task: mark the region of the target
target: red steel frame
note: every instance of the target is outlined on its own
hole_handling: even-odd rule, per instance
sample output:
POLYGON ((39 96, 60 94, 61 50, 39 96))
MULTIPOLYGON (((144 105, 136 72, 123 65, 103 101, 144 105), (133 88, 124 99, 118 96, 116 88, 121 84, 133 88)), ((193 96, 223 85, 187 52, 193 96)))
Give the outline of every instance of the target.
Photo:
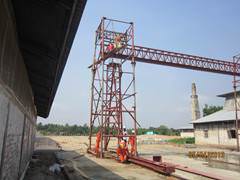
MULTIPOLYGON (((239 56, 237 61, 232 62, 197 56, 167 51, 139 46, 135 46, 134 41, 134 27, 133 23, 125 22, 106 18, 102 18, 101 22, 97 29, 96 33, 93 63, 90 67, 92 71, 91 100, 90 125, 89 144, 89 150, 92 151, 93 147, 93 134, 92 130, 93 126, 99 126, 101 133, 101 142, 100 157, 103 157, 103 153, 108 149, 108 143, 110 139, 114 137, 118 139, 118 142, 123 136, 123 123, 126 123, 125 114, 129 115, 129 120, 133 122, 133 128, 136 132, 132 135, 136 138, 137 130, 136 109, 135 69, 136 62, 150 63, 188 69, 210 72, 229 75, 233 75, 234 79, 234 88, 235 92, 238 82, 235 77, 240 76, 240 71, 239 56), (117 34, 122 36, 122 47, 108 52, 107 47, 110 43, 114 43, 114 38, 117 34), (123 80, 125 76, 130 76, 130 81, 123 80), (125 28, 113 28, 114 24, 125 28), (122 84, 128 84, 124 90, 122 84), (124 101, 129 100, 127 104, 131 106, 127 106, 124 101)), ((237 110, 236 113, 236 133, 238 133, 238 123, 237 110)), ((239 151, 239 144, 237 144, 238 149, 239 151)), ((136 150, 135 155, 137 154, 137 148, 136 150)), ((237 56, 233 58, 236 60, 237 56)), ((137 147, 135 143, 135 149, 137 147)))
MULTIPOLYGON (((169 66, 188 69, 203 71, 223 74, 230 75, 235 75, 239 76, 240 74, 239 63, 237 63, 238 68, 234 69, 235 62, 226 61, 209 58, 192 55, 185 54, 156 49, 138 46, 134 46, 134 49, 136 62, 140 62, 154 64, 169 66)), ((131 53, 131 49, 130 51, 131 46, 127 45, 125 48, 118 52, 110 54, 109 57, 120 58, 128 59, 128 58, 131 53)), ((96 62, 100 64, 101 61, 96 62)))
MULTIPOLYGON (((179 53, 161 50, 150 48, 138 46, 135 46, 134 50, 135 52, 135 58, 137 62, 142 62, 146 63, 163 65, 182 68, 202 71, 231 75, 235 74, 239 76, 240 72, 238 68, 237 68, 235 73, 233 67, 235 63, 228 61, 217 60, 215 59, 197 56, 179 53)), ((129 46, 124 49, 125 50, 118 52, 120 53, 113 54, 113 57, 123 58, 127 58, 131 52, 129 50, 129 46)))
MULTIPOLYGON (((111 138, 117 138, 118 143, 123 137, 134 136, 136 140, 137 131, 136 108, 135 76, 134 38, 134 27, 133 23, 114 20, 112 19, 102 18, 101 22, 96 32, 95 47, 92 69, 91 101, 90 123, 89 146, 89 151, 93 153, 93 134, 92 130, 94 126, 99 128, 101 133, 100 150, 100 157, 104 157, 104 151, 108 151, 108 145, 111 138), (125 48, 125 46, 131 44, 130 53, 127 58, 131 60, 130 63, 124 58, 117 58, 111 57, 111 55, 120 51, 125 48), (114 39, 117 34, 122 36, 121 42, 123 47, 117 48, 108 52, 107 47, 110 43, 114 44, 114 39), (134 131, 134 134, 124 136, 123 127, 125 125, 131 126, 134 131), (110 33, 116 28, 119 32, 110 33)), ((137 155, 137 147, 135 142, 135 150, 134 154, 137 155)))

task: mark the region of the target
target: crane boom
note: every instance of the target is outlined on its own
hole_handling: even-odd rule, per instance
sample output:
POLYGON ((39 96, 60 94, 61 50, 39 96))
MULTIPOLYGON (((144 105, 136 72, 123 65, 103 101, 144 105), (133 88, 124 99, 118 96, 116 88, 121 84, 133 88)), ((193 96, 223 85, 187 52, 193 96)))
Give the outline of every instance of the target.
MULTIPOLYGON (((210 58, 203 57, 179 53, 156 49, 146 47, 138 46, 134 46, 134 55, 136 62, 141 62, 145 63, 156 64, 175 67, 203 71, 224 74, 229 75, 233 75, 234 73, 234 65, 235 65, 240 68, 240 64, 235 64, 232 62, 228 61, 218 60, 210 58)), ((119 51, 110 54, 110 57, 117 58, 126 59, 131 60, 132 47, 129 45, 119 51)), ((236 68, 236 72, 239 77, 240 75, 239 68, 236 68)))
POLYGON ((133 151, 132 157, 137 156, 137 127, 138 123, 137 119, 136 86, 136 70, 135 62, 139 62, 188 69, 228 75, 232 75, 234 80, 234 89, 235 95, 237 86, 236 83, 240 81, 236 79, 236 76, 240 76, 240 63, 237 63, 240 59, 233 58, 232 63, 230 59, 226 61, 186 54, 173 52, 157 49, 139 46, 135 46, 134 24, 131 22, 126 22, 103 17, 96 31, 93 63, 90 67, 92 68, 91 99, 89 146, 89 152, 96 152, 92 147, 93 135, 92 126, 100 127, 101 139, 100 149, 97 155, 104 158, 104 152, 108 150, 108 145, 111 138, 117 138, 118 144, 124 137, 128 137, 124 132, 124 124, 129 124, 134 131, 131 135, 136 140, 132 147, 133 151))
POLYGON ((96 65, 108 58, 118 58, 123 59, 132 60, 132 54, 134 51, 134 58, 136 62, 140 62, 154 64, 169 66, 175 67, 195 70, 222 74, 229 75, 234 75, 240 76, 240 64, 229 61, 218 60, 216 59, 186 54, 157 49, 147 47, 137 46, 133 46, 128 43, 130 38, 129 35, 113 31, 105 30, 104 33, 104 42, 105 40, 104 47, 105 50, 108 44, 114 41, 113 38, 118 35, 125 37, 126 41, 121 49, 110 52, 105 52, 104 57, 95 62, 96 65))

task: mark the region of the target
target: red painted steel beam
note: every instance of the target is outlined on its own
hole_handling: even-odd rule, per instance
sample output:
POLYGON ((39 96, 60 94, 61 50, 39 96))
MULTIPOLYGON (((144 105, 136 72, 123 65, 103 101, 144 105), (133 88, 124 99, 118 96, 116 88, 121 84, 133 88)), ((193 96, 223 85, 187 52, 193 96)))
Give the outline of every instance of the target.
POLYGON ((87 149, 87 152, 94 155, 95 156, 97 156, 97 154, 94 150, 90 149, 87 149))
MULTIPOLYGON (((234 64, 233 62, 220 60, 209 58, 191 55, 173 52, 156 49, 138 46, 134 47, 135 54, 135 58, 136 62, 140 62, 154 64, 169 66, 188 69, 203 71, 224 74, 229 75, 233 75, 234 73, 234 67, 233 69, 234 64)), ((120 51, 116 51, 115 53, 111 53, 108 57, 116 58, 125 59, 131 60, 132 50, 130 45, 125 46, 127 47, 121 49, 120 51)), ((240 64, 237 64, 237 76, 240 76, 240 64)))
POLYGON ((139 165, 153 170, 161 173, 170 175, 171 173, 175 172, 175 168, 176 169, 186 172, 204 177, 205 177, 218 180, 224 180, 227 178, 218 175, 207 172, 200 171, 196 169, 194 169, 187 167, 170 163, 163 162, 161 163, 160 161, 160 163, 146 159, 140 157, 132 156, 133 157, 129 157, 129 161, 139 165))
POLYGON ((155 162, 150 160, 135 156, 131 156, 128 158, 128 162, 129 161, 133 163, 141 166, 144 167, 148 168, 157 172, 159 172, 166 175, 170 175, 171 173, 175 172, 175 168, 174 165, 173 165, 169 163, 159 162, 155 162))
MULTIPOLYGON (((150 169, 164 174, 169 175, 174 172, 175 172, 175 169, 183 171, 189 173, 213 179, 220 180, 224 180, 228 178, 224 177, 214 174, 207 172, 200 171, 196 169, 190 168, 186 166, 178 165, 180 164, 175 164, 164 162, 160 162, 152 161, 148 159, 142 158, 138 156, 129 156, 128 160, 133 163, 150 169)), ((113 153, 116 153, 116 150, 114 149, 109 148, 109 151, 113 153)))

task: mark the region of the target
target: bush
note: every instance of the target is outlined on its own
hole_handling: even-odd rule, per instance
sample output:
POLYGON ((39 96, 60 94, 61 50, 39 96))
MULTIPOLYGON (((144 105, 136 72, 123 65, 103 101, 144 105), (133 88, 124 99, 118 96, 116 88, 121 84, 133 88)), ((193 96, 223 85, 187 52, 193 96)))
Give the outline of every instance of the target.
MULTIPOLYGON (((89 125, 85 124, 83 126, 79 125, 71 125, 67 124, 63 125, 57 124, 47 124, 43 125, 42 123, 38 123, 37 126, 37 130, 43 135, 88 135, 90 131, 89 125)), ((161 125, 159 127, 139 128, 138 129, 138 135, 142 135, 149 131, 153 131, 155 133, 153 134, 167 135, 171 136, 180 135, 179 130, 176 130, 172 128, 168 128, 167 126, 161 125)), ((99 131, 99 127, 97 127, 93 126, 92 129, 93 134, 95 134, 99 131)), ((128 133, 130 134, 132 133, 132 129, 128 129, 128 133)), ((116 134, 116 131, 113 131, 113 134, 116 134)))
POLYGON ((188 144, 195 144, 195 138, 194 137, 190 137, 185 139, 186 140, 185 143, 188 144))
POLYGON ((178 144, 195 144, 195 138, 193 137, 189 137, 187 138, 183 138, 171 139, 166 142, 168 142, 178 144))

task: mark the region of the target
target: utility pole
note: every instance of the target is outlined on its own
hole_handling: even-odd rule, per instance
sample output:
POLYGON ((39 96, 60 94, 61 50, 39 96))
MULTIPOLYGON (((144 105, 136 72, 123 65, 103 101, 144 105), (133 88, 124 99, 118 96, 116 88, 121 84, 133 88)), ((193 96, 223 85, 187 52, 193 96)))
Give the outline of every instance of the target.
POLYGON ((240 151, 239 142, 239 130, 238 113, 238 101, 237 103, 238 99, 237 92, 238 83, 240 83, 240 80, 237 80, 237 71, 239 68, 238 64, 240 60, 240 55, 237 55, 233 57, 233 61, 234 65, 233 65, 234 67, 233 68, 234 72, 233 79, 234 97, 235 111, 235 127, 236 139, 236 143, 237 147, 236 148, 238 152, 240 151))

